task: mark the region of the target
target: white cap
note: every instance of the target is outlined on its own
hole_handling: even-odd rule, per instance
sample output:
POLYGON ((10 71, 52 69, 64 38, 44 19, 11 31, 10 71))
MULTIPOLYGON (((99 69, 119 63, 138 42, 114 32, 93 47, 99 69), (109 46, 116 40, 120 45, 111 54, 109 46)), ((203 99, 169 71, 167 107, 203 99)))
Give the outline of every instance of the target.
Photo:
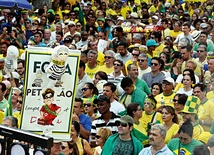
POLYGON ((172 83, 174 87, 175 84, 174 79, 171 78, 171 77, 167 77, 162 81, 167 81, 171 83, 171 85, 172 83))
POLYGON ((119 16, 117 20, 120 20, 124 21, 124 18, 121 16, 119 16))
POLYGON ((68 25, 76 25, 75 22, 71 21, 69 21, 68 25))
POLYGON ((153 14, 152 18, 158 20, 159 19, 158 16, 154 15, 153 14))

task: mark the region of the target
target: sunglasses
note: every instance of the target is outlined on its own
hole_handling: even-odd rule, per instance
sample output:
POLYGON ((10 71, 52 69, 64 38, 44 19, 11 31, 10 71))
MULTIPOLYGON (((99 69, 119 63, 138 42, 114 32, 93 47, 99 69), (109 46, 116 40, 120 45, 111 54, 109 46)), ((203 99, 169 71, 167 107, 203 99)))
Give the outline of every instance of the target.
POLYGON ((53 97, 52 93, 51 95, 45 95, 45 99, 52 98, 53 97))
POLYGON ((117 66, 122 66, 119 64, 115 63, 112 65, 117 66))
POLYGON ((122 125, 121 126, 123 127, 127 127, 127 123, 122 123, 124 122, 117 121, 116 124, 118 126, 122 125))
POLYGON ((22 104, 22 101, 21 100, 17 100, 17 104, 18 103, 22 104))
POLYGON ((197 53, 201 52, 201 53, 205 51, 201 50, 197 50, 197 53))
POLYGON ((103 58, 107 59, 111 59, 113 57, 109 56, 106 56, 103 58))
POLYGON ((174 99, 173 98, 173 102, 178 102, 178 100, 174 99))
POLYGON ((97 139, 101 138, 101 136, 97 135, 94 137, 97 139))
POLYGON ((70 25, 67 27, 71 27, 69 28, 74 27, 75 27, 75 25, 70 25))
POLYGON ((138 58, 139 54, 132 54, 133 56, 137 56, 138 58))
POLYGON ((86 91, 90 88, 82 88, 82 91, 86 91))
POLYGON ((170 85, 171 83, 167 81, 163 81, 162 84, 170 85))
POLYGON ((140 59, 136 60, 139 62, 144 62, 146 60, 140 59))
POLYGON ((61 148, 63 151, 66 147, 62 145, 61 148))
POLYGON ((93 106, 89 103, 84 104, 84 108, 86 106, 89 107, 93 106))
POLYGON ((156 63, 151 63, 151 66, 158 66, 158 64, 156 63))

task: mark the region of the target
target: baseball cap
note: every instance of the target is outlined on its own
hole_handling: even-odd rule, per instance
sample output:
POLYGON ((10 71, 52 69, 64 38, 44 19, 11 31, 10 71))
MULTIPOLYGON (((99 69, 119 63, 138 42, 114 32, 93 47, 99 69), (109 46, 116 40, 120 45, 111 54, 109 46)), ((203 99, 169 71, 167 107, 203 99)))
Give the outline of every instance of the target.
POLYGON ((166 78, 162 81, 167 81, 173 85, 174 87, 175 82, 173 81, 175 80, 170 77, 168 77, 166 78))
POLYGON ((72 40, 72 39, 68 37, 69 38, 64 38, 64 42, 71 42, 72 40))
POLYGON ((68 25, 76 25, 75 22, 71 21, 69 21, 68 25))
POLYGON ((121 117, 119 121, 123 123, 129 123, 134 124, 134 121, 132 117, 128 115, 125 115, 121 117))
POLYGON ((158 20, 158 16, 154 15, 153 14, 152 19, 154 19, 158 20))
POLYGON ((147 47, 154 46, 158 46, 158 45, 154 39, 149 39, 148 41, 147 39, 146 45, 147 47))
POLYGON ((121 16, 119 16, 117 20, 120 21, 118 20, 124 21, 124 18, 121 16))
POLYGON ((107 96, 103 95, 99 95, 99 97, 98 98, 94 100, 94 104, 97 104, 100 100, 102 102, 106 101, 106 102, 110 103, 110 100, 107 96))

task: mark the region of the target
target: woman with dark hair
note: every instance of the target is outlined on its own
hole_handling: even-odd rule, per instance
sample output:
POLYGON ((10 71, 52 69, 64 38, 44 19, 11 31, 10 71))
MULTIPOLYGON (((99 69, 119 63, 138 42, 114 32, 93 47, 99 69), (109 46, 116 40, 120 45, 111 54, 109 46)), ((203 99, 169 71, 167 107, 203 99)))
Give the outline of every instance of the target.
POLYGON ((165 143, 167 144, 177 133, 179 129, 177 113, 176 115, 174 108, 170 106, 163 106, 162 111, 162 120, 164 123, 165 129, 166 127, 167 133, 165 139, 165 143))
POLYGON ((79 137, 80 131, 80 126, 78 122, 76 121, 72 121, 71 134, 72 141, 74 141, 75 142, 77 146, 79 151, 79 155, 84 155, 85 153, 89 155, 93 155, 93 152, 89 144, 86 140, 79 137))
POLYGON ((169 70, 171 66, 170 59, 170 55, 169 54, 165 52, 161 52, 160 55, 160 60, 161 58, 164 62, 164 68, 165 70, 169 70))
POLYGON ((106 73, 107 72, 99 71, 95 73, 94 80, 93 79, 94 84, 97 88, 98 89, 98 93, 101 94, 103 93, 103 86, 106 82, 107 84, 108 78, 108 77, 106 73))
POLYGON ((98 91, 96 87, 95 87, 93 83, 88 82, 86 83, 85 84, 82 89, 83 98, 92 98, 94 100, 96 97, 97 99, 98 91))
POLYGON ((140 121, 139 120, 142 116, 142 110, 139 104, 132 102, 134 103, 130 103, 127 107, 127 114, 133 118, 134 122, 133 130, 132 130, 134 135, 139 141, 143 143, 143 145, 148 144, 148 138, 147 133, 145 129, 144 127, 143 129, 143 123, 140 121))
POLYGON ((79 155, 79 151, 77 146, 75 142, 73 141, 67 141, 65 142, 61 142, 61 147, 62 151, 61 152, 65 155, 79 155))
POLYGON ((47 16, 46 15, 42 15, 40 19, 41 19, 40 22, 39 27, 37 27, 42 29, 43 30, 48 29, 51 27, 47 25, 47 16))
POLYGON ((151 87, 151 94, 155 97, 157 95, 162 93, 163 92, 162 88, 162 84, 160 83, 153 83, 151 87))
POLYGON ((161 59, 159 60, 160 64, 160 69, 159 70, 163 73, 165 77, 171 77, 171 76, 170 72, 164 69, 165 65, 165 63, 163 59, 161 59))
POLYGON ((174 108, 179 120, 179 122, 182 121, 182 117, 181 112, 183 109, 185 104, 188 97, 186 94, 179 94, 179 93, 175 95, 173 99, 174 107, 174 108))
POLYGON ((184 87, 182 89, 182 87, 178 89, 179 90, 175 93, 183 94, 187 94, 185 95, 191 96, 193 94, 193 90, 192 85, 195 84, 195 78, 193 74, 187 74, 183 76, 183 78, 182 83, 184 87))
POLYGON ((114 39, 113 38, 110 34, 110 28, 108 24, 107 23, 104 18, 98 18, 97 21, 98 25, 99 25, 97 29, 98 32, 104 32, 106 35, 105 41, 106 39, 106 41, 114 39))
POLYGON ((187 154, 192 154, 193 152, 194 147, 202 144, 201 142, 192 138, 193 134, 193 126, 190 121, 191 120, 187 120, 187 121, 183 123, 178 132, 179 134, 179 138, 174 138, 169 141, 167 145, 170 150, 176 154, 180 155, 187 154))

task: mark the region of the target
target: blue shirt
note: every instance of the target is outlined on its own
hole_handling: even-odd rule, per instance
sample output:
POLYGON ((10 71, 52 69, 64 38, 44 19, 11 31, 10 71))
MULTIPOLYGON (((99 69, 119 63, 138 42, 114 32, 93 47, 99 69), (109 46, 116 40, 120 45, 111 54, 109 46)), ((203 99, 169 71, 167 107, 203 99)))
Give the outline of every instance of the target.
POLYGON ((84 114, 81 114, 79 117, 79 119, 83 127, 90 132, 91 130, 92 122, 90 117, 84 114))
MULTIPOLYGON (((173 155, 173 153, 167 146, 166 144, 161 150, 157 151, 154 155, 173 155)), ((141 150, 141 152, 137 155, 152 155, 152 146, 145 148, 141 150)))

